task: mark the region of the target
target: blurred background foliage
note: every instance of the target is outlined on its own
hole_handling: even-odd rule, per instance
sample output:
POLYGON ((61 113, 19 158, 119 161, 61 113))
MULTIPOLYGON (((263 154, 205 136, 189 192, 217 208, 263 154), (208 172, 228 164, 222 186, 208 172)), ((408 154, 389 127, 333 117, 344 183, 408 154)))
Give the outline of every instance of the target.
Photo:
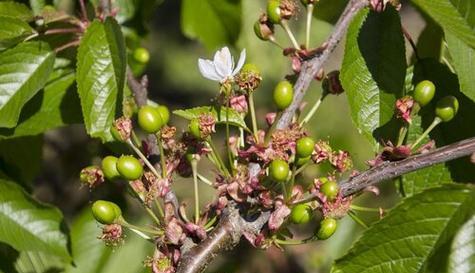
MULTIPOLYGON (((197 63, 198 57, 211 58, 215 50, 225 45, 231 46, 235 56, 244 47, 247 51, 247 62, 255 63, 261 70, 264 82, 255 94, 260 125, 264 126, 264 114, 273 110, 270 98, 274 84, 292 71, 290 60, 282 55, 282 50, 275 46, 257 39, 253 31, 253 24, 264 10, 266 0, 112 0, 119 8, 117 18, 122 25, 130 52, 141 45, 150 51, 151 58, 146 67, 130 61, 136 74, 145 73, 149 79, 150 100, 167 105, 171 110, 209 104, 218 92, 216 83, 203 79, 198 70, 197 63)), ((138 204, 127 198, 125 186, 118 184, 106 184, 92 192, 85 188, 80 188, 78 179, 81 168, 91 164, 99 164, 101 158, 111 152, 106 146, 86 136, 83 125, 75 125, 47 132, 44 136, 26 137, 2 142, 0 162, 3 166, 2 170, 9 170, 9 176, 16 176, 41 200, 56 205, 63 211, 72 231, 72 240, 82 232, 91 236, 90 245, 80 245, 72 250, 76 258, 83 251, 97 251, 97 262, 76 260, 78 264, 84 264, 86 271, 77 271, 69 267, 67 272, 115 272, 128 273, 143 272, 143 258, 150 254, 146 249, 152 246, 130 233, 123 247, 111 251, 102 246, 102 242, 95 239, 101 231, 91 217, 87 208, 93 200, 101 198, 117 202, 125 209, 131 221, 142 221, 138 204), (15 155, 25 159, 26 170, 12 163, 18 161, 7 156, 9 149, 15 149, 15 155), (22 151, 22 141, 35 142, 37 149, 22 151)), ((264 251, 252 249, 249 244, 243 241, 238 248, 222 256, 210 268, 208 272, 328 272, 332 261, 342 255, 349 247, 362 229, 350 219, 344 219, 336 235, 327 241, 292 247, 288 247, 286 253, 274 248, 264 251)), ((365 169, 365 162, 374 155, 370 145, 357 131, 351 122, 346 96, 329 96, 307 128, 315 138, 330 140, 332 147, 349 151, 353 157, 356 169, 365 169)), ((316 9, 312 33, 312 45, 319 46, 331 32, 333 24, 346 4, 347 0, 321 0, 316 9)), ((426 29, 425 19, 408 3, 404 2, 401 13, 403 25, 416 40, 419 36, 433 38, 439 33, 430 23, 426 29)), ((394 183, 385 183, 378 198, 365 194, 354 203, 374 207, 390 208, 398 199, 394 183)), ((32 268, 30 272, 54 272, 54 266, 42 266, 37 254, 20 253, 28 259, 18 258, 15 268, 32 268)), ((76 0, 39 1, 23 1, 39 11, 46 4, 52 4, 61 10, 74 11, 76 0)), ((177 177, 173 187, 192 210, 190 180, 177 177)), ((340 68, 343 48, 341 44, 326 66, 326 72, 340 68)), ((317 167, 306 171, 302 184, 312 183, 313 178, 325 174, 326 170, 317 167)), ((315 81, 310 88, 306 100, 312 104, 321 94, 321 84, 315 81)), ((302 41, 304 10, 302 6, 298 20, 292 20, 292 27, 302 41)), ((203 205, 213 199, 213 191, 202 186, 203 205)), ((421 53, 431 56, 435 46, 427 43, 421 45, 421 53)), ((290 44, 284 32, 277 28, 277 38, 281 44, 290 44)), ((185 121, 174 116, 171 122, 181 130, 186 126, 185 121)), ((367 223, 378 220, 379 214, 361 214, 367 223)), ((201 172, 212 178, 213 171, 204 165, 201 172)), ((300 231, 303 235, 315 227, 311 225, 300 231)), ((407 46, 408 60, 412 57, 407 46)), ((45 259, 54 264, 55 260, 45 259)))

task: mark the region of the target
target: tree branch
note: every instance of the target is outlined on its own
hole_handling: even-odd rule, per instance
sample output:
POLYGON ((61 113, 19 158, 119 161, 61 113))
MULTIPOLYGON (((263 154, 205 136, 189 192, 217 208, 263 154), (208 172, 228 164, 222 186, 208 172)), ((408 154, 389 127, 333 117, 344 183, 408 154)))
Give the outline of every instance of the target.
MULTIPOLYGON (((236 246, 244 232, 258 234, 269 218, 270 214, 264 211, 258 218, 249 220, 244 218, 238 213, 230 213, 220 219, 220 223, 211 233, 209 237, 196 246, 187 251, 183 251, 181 261, 177 269, 177 273, 198 273, 204 271, 211 260, 223 250, 232 248, 236 246)), ((307 90, 315 75, 322 67, 343 37, 349 24, 358 11, 365 7, 370 3, 366 0, 350 0, 345 10, 336 24, 333 32, 325 44, 326 48, 318 55, 308 61, 303 63, 302 69, 294 87, 295 92, 292 104, 287 108, 281 117, 277 122, 277 128, 281 129, 289 126, 296 111, 300 105, 307 90)), ((260 169, 259 165, 255 164, 251 164, 250 169, 251 177, 257 175, 260 169)), ((234 212, 240 212, 237 206, 230 206, 229 211, 234 212)))
POLYGON ((386 162, 368 170, 347 180, 341 182, 341 189, 344 196, 352 195, 362 190, 367 187, 383 181, 393 179, 405 174, 440 163, 446 162, 458 158, 470 155, 475 152, 475 137, 464 140, 439 148, 427 153, 417 155, 400 161, 392 162, 386 162))

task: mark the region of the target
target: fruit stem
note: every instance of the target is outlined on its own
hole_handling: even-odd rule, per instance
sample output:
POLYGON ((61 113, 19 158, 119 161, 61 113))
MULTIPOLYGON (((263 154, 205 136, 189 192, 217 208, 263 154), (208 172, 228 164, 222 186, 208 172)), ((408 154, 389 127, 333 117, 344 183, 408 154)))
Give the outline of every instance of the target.
POLYGON ((211 138, 208 138, 207 142, 210 147, 211 150, 211 154, 215 161, 215 163, 220 170, 222 171, 225 176, 230 177, 230 174, 228 170, 225 166, 220 156, 217 152, 218 152, 211 138))
POLYGON ((295 176, 296 176, 302 172, 310 163, 309 162, 313 159, 310 159, 310 160, 300 167, 295 171, 295 176))
POLYGON ((306 115, 303 120, 299 124, 301 127, 310 120, 319 108, 322 102, 326 96, 327 95, 325 91, 316 102, 311 109, 306 115))
POLYGON ((274 132, 278 122, 277 122, 280 118, 282 116, 282 112, 279 112, 276 116, 274 121, 271 126, 268 130, 266 134, 264 142, 264 143, 266 147, 271 139, 273 132, 274 132))
POLYGON ((349 216, 357 223, 366 229, 369 227, 358 217, 354 211, 350 210, 348 213, 349 216))
POLYGON ((378 208, 373 208, 363 207, 355 205, 352 204, 351 206, 350 204, 350 208, 355 211, 372 212, 380 212, 380 209, 378 208))
POLYGON ((165 155, 162 141, 160 137, 160 136, 157 135, 157 143, 159 147, 160 157, 161 169, 162 173, 162 177, 165 178, 167 177, 167 171, 165 155))
POLYGON ((146 157, 133 143, 129 138, 126 142, 134 151, 144 162, 150 170, 156 177, 160 179, 162 178, 161 176, 155 168, 146 157))
POLYGON ((284 48, 283 46, 278 43, 273 35, 269 37, 269 41, 278 47, 283 50, 284 48))
POLYGON ((210 186, 213 186, 213 183, 208 179, 199 173, 197 171, 197 176, 199 179, 201 181, 206 184, 210 186))
POLYGON ((289 185, 288 186, 288 190, 287 192, 291 193, 289 194, 291 195, 287 196, 285 201, 287 202, 292 196, 292 190, 295 182, 296 172, 297 169, 295 165, 293 165, 292 168, 291 172, 292 172, 289 185))
POLYGON ((119 222, 119 224, 129 229, 143 232, 155 235, 161 235, 161 232, 157 230, 137 226, 129 223, 122 218, 119 222))
POLYGON ((399 133, 398 139, 397 146, 398 147, 402 145, 406 137, 408 129, 408 125, 406 123, 400 128, 399 133))
POLYGON ((288 194, 286 182, 281 182, 280 185, 281 183, 282 191, 284 196, 284 200, 287 201, 289 199, 289 195, 288 194))
POLYGON ((162 208, 160 203, 159 203, 158 199, 154 199, 155 204, 159 212, 160 217, 163 218, 164 218, 164 212, 162 208))
POLYGON ((191 164, 193 175, 194 187, 194 191, 195 211, 195 224, 198 224, 200 215, 199 202, 199 190, 198 185, 197 166, 197 162, 198 162, 196 158, 194 158, 191 160, 191 164))
POLYGON ((230 172, 234 175, 235 173, 234 163, 229 141, 230 139, 230 132, 229 119, 229 115, 230 103, 228 98, 228 102, 227 104, 225 117, 226 119, 225 124, 226 122, 226 147, 228 160, 230 172))
POLYGON ((287 20, 282 20, 280 24, 287 34, 293 45, 297 50, 301 50, 301 49, 295 37, 288 24, 287 20))
POLYGON ((214 216, 210 221, 205 224, 204 229, 206 230, 212 227, 217 220, 218 219, 217 216, 214 216))
POLYGON ((313 4, 309 4, 307 5, 307 9, 306 34, 306 41, 305 45, 306 49, 308 49, 310 44, 310 38, 312 19, 313 15, 314 5, 313 4))
POLYGON ((424 132, 410 147, 411 150, 414 150, 417 146, 436 126, 442 122, 442 121, 439 117, 435 117, 432 123, 431 124, 424 132))
POLYGON ((257 121, 256 118, 255 107, 254 103, 253 92, 251 91, 248 96, 248 102, 250 110, 252 124, 252 128, 255 140, 257 141, 258 135, 257 121))

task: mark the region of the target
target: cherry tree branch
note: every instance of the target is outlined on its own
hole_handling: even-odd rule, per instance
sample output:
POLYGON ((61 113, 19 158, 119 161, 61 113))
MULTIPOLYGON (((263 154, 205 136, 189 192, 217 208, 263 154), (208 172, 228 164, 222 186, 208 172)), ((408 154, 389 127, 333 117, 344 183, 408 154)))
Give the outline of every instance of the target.
MULTIPOLYGON (((233 248, 239 243, 240 239, 245 232, 253 234, 258 234, 269 218, 270 214, 263 211, 259 217, 251 219, 244 218, 239 212, 239 207, 231 205, 220 220, 219 225, 210 233, 209 237, 196 246, 189 249, 182 249, 182 256, 181 261, 177 269, 177 273, 198 273, 203 271, 214 257, 224 250, 233 248)), ((368 0, 350 0, 347 6, 336 24, 333 32, 324 45, 325 49, 320 53, 304 63, 294 88, 295 93, 292 104, 288 107, 277 122, 277 128, 286 128, 290 124, 295 113, 300 105, 307 90, 315 75, 323 66, 344 36, 351 21, 358 11, 365 7, 369 4, 368 0)), ((250 174, 256 176, 259 172, 259 165, 255 164, 250 164, 250 174)))
POLYGON ((359 192, 365 188, 380 182, 393 179, 405 174, 440 163, 446 162, 451 160, 470 155, 475 153, 475 137, 473 138, 467 139, 439 148, 427 153, 416 155, 400 161, 392 162, 385 162, 360 174, 349 179, 341 182, 341 189, 344 196, 352 195, 359 192))

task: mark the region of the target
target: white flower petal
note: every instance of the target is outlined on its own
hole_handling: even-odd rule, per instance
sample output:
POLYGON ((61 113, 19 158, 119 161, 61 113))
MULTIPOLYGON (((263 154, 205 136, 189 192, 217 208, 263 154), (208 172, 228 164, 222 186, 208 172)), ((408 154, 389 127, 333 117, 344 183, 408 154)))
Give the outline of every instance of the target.
POLYGON ((245 62, 246 56, 246 49, 243 49, 240 54, 240 58, 239 59, 236 67, 232 73, 232 76, 236 75, 242 68, 245 62))
POLYGON ((208 60, 205 60, 200 58, 198 61, 198 64, 200 72, 205 78, 215 81, 219 81, 222 79, 221 78, 216 72, 215 67, 212 61, 208 60))
POLYGON ((231 76, 233 68, 232 65, 232 57, 228 47, 225 47, 215 53, 214 58, 214 63, 216 72, 221 76, 221 79, 224 79, 230 76, 231 76))

